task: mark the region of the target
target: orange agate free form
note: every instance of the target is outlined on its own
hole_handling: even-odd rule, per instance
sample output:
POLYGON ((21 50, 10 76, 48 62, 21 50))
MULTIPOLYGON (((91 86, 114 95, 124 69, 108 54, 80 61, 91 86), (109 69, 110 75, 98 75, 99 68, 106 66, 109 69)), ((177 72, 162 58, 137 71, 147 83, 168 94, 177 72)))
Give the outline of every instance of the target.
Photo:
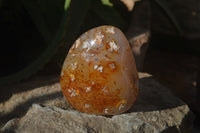
POLYGON ((136 100, 138 94, 139 84, 138 75, 136 67, 135 62, 131 49, 127 40, 125 36, 118 28, 111 26, 101 26, 90 30, 81 35, 75 42, 72 46, 64 62, 61 73, 60 80, 62 91, 68 102, 76 109, 82 112, 91 114, 110 115, 118 114, 127 111, 133 105, 136 100))

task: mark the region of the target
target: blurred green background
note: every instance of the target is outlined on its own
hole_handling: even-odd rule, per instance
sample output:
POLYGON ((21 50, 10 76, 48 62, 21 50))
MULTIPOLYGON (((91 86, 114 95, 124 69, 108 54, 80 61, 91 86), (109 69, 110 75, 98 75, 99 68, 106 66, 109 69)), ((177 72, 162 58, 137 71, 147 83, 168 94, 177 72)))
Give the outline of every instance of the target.
POLYGON ((115 5, 107 0, 83 0, 85 1, 77 0, 72 1, 68 0, 18 0, 20 1, 12 0, 0 0, 0 19, 1 45, 0 54, 1 66, 0 77, 5 77, 0 80, 2 84, 19 81, 25 78, 30 76, 41 68, 52 59, 56 65, 61 66, 63 60, 69 48, 78 36, 89 29, 101 25, 113 25, 118 27, 123 30, 127 28, 128 24, 129 14, 124 7, 120 5, 120 3, 115 2, 115 5))

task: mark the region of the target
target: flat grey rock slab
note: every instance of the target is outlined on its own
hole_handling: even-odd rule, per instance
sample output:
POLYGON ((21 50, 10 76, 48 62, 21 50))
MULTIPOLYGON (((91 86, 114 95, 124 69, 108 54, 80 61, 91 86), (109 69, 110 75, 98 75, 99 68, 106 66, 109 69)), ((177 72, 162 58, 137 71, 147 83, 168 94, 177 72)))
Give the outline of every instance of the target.
POLYGON ((158 82, 150 75, 145 73, 139 73, 140 81, 140 87, 139 96, 135 104, 129 111, 122 114, 107 117, 98 115, 92 115, 79 112, 73 109, 66 101, 63 97, 61 91, 60 87, 58 83, 48 86, 37 88, 33 90, 26 92, 26 98, 21 99, 20 95, 11 97, 7 103, 4 103, 4 109, 1 109, 0 112, 4 117, 0 117, 5 119, 8 114, 14 114, 14 112, 18 112, 22 107, 15 106, 15 108, 10 107, 6 104, 14 104, 11 102, 13 98, 21 104, 22 100, 25 107, 24 112, 17 118, 13 118, 6 123, 1 130, 3 132, 31 133, 43 133, 47 132, 52 133, 61 133, 65 132, 70 133, 130 133, 134 132, 139 133, 143 132, 146 133, 165 133, 190 132, 192 128, 194 117, 188 106, 182 101, 174 96, 167 88, 163 86, 158 82), (56 94, 56 98, 48 98, 54 94, 56 94), (40 100, 35 100, 36 97, 40 100), (28 105, 25 105, 27 100, 28 105), (16 108, 20 108, 17 110, 16 108))

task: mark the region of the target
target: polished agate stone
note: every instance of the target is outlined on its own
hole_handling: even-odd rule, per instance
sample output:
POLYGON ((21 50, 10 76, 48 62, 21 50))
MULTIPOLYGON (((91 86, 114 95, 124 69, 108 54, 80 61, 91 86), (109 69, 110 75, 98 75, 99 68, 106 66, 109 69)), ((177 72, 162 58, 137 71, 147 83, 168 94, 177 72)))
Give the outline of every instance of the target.
POLYGON ((138 75, 136 67, 135 62, 131 49, 127 40, 123 33, 117 28, 112 26, 101 26, 90 30, 81 35, 75 42, 72 46, 64 62, 61 73, 60 80, 62 91, 68 102, 76 109, 82 112, 91 114, 110 115, 118 114, 127 111, 133 105, 136 100, 138 93, 138 81, 138 75))

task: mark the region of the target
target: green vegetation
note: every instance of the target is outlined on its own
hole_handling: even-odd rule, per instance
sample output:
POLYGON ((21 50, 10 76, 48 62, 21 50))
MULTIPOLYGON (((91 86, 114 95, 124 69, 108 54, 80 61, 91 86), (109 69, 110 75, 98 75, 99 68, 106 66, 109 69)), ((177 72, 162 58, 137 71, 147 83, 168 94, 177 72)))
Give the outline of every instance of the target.
MULTIPOLYGON (((11 73, 7 75, 3 74, 0 75, 0 85, 13 83, 20 81, 29 77, 35 73, 39 70, 49 61, 50 61, 54 56, 60 65, 61 65, 66 54, 72 44, 78 36, 87 30, 100 25, 112 25, 118 27, 123 30, 128 26, 127 15, 118 7, 113 3, 108 0, 22 0, 18 1, 12 0, 0 0, 0 8, 3 12, 0 14, 2 18, 1 22, 4 24, 11 23, 11 28, 6 30, 13 32, 12 29, 16 29, 16 34, 20 34, 21 29, 19 28, 23 27, 22 20, 20 20, 21 16, 18 15, 23 14, 22 18, 25 19, 29 18, 33 25, 35 25, 30 28, 36 28, 38 34, 38 38, 42 38, 42 42, 40 39, 39 41, 33 37, 30 41, 34 41, 31 43, 40 43, 35 47, 40 47, 42 48, 37 48, 36 53, 34 50, 26 51, 26 49, 20 49, 20 53, 22 51, 27 54, 26 60, 28 60, 23 67, 20 66, 18 70, 11 73), (9 12, 6 11, 9 6, 9 12), (20 26, 18 27, 17 22, 20 26)), ((163 9, 169 19, 176 28, 178 33, 181 34, 180 28, 176 20, 172 14, 163 1, 157 0, 152 0, 155 2, 163 9)), ((29 32, 27 28, 23 33, 29 32)), ((33 44, 23 44, 26 45, 35 45, 33 44)), ((22 37, 20 41, 24 39, 22 37)))
MULTIPOLYGON (((27 65, 22 69, 15 73, 0 78, 0 85, 7 84, 20 81, 30 76, 35 73, 48 62, 57 51, 61 57, 62 59, 78 35, 86 30, 95 26, 102 25, 102 24, 113 25, 122 28, 126 26, 125 20, 121 16, 117 9, 114 8, 112 3, 109 2, 109 0, 83 0, 85 1, 79 0, 21 0, 20 3, 16 3, 19 7, 19 9, 22 8, 26 11, 34 24, 36 28, 39 32, 44 41, 45 48, 41 54, 34 60, 27 65), (84 25, 87 20, 93 20, 92 24, 88 25, 84 25), (94 23, 98 21, 98 23, 94 23)), ((5 1, 1 1, 1 7, 3 5, 5 1)), ((15 4, 12 0, 8 3, 15 4)), ((16 8, 12 9, 15 10, 16 8)))

